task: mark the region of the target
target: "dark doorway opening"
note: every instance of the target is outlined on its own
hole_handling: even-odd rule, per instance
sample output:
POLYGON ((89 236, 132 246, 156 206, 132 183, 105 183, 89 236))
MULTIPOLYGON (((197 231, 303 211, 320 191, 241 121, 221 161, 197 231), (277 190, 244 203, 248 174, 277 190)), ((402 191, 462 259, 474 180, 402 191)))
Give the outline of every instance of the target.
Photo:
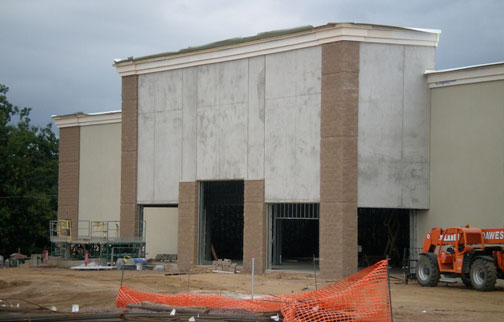
POLYGON ((359 266, 368 266, 388 257, 392 266, 399 268, 402 264, 404 248, 410 248, 410 222, 409 218, 410 210, 406 209, 370 208, 358 208, 358 231, 359 259, 359 266))
POLYGON ((243 257, 244 201, 244 181, 212 181, 210 182, 202 182, 200 192, 201 197, 200 218, 200 264, 209 264, 212 260, 221 259, 230 259, 236 261, 241 261, 243 257))
POLYGON ((270 204, 268 207, 270 222, 270 266, 274 269, 304 269, 313 270, 313 265, 314 255, 317 259, 319 255, 319 204, 270 204))

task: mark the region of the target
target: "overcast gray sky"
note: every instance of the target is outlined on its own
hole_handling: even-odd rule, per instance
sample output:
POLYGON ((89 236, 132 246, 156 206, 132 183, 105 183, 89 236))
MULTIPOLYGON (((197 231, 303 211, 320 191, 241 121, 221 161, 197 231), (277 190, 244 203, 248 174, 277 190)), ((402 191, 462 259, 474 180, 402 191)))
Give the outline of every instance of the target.
POLYGON ((113 59, 165 52, 239 36, 255 35, 260 32, 306 25, 321 25, 330 22, 358 22, 443 30, 437 52, 437 69, 504 61, 504 0, 379 0, 375 1, 353 0, 292 0, 288 1, 258 0, 239 1, 223 0, 166 1, 94 0, 79 1, 63 0, 42 1, 0 0, 0 83, 9 86, 8 100, 16 105, 33 107, 32 120, 40 126, 51 122, 50 115, 78 112, 96 112, 120 109, 120 78, 112 66, 113 59))

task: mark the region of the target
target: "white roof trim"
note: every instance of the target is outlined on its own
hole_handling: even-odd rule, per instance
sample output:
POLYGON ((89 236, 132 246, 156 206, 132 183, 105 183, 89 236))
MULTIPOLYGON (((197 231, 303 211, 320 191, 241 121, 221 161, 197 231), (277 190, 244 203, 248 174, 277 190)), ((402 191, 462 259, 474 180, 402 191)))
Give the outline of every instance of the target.
POLYGON ((95 113, 81 114, 57 115, 53 115, 52 118, 58 128, 95 125, 104 124, 121 123, 121 111, 111 111, 109 112, 95 113))
POLYGON ((286 35, 282 37, 267 39, 257 42, 242 43, 226 48, 213 48, 208 50, 185 53, 164 57, 160 57, 135 61, 126 61, 115 64, 118 73, 122 76, 136 75, 170 70, 234 60, 316 46, 337 41, 353 41, 379 43, 436 47, 439 39, 439 31, 433 31, 391 28, 365 25, 337 25, 332 27, 317 29, 306 33, 286 35))
POLYGON ((451 69, 435 71, 427 70, 425 73, 429 87, 434 88, 451 86, 491 81, 504 80, 504 62, 498 62, 489 64, 477 65, 451 69))

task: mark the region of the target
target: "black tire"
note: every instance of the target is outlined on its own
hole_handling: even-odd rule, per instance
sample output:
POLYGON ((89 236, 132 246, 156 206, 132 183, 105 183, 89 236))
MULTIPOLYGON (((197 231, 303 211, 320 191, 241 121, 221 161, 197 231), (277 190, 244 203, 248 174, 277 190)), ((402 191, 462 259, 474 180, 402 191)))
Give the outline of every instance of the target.
POLYGON ((470 270, 470 275, 471 283, 474 288, 479 291, 489 291, 494 289, 496 282, 497 278, 497 274, 496 267, 494 263, 481 258, 477 258, 472 262, 470 270))
POLYGON ((464 285, 468 288, 472 288, 471 277, 470 279, 470 274, 461 274, 461 278, 464 285))
POLYGON ((421 255, 417 264, 416 269, 416 278, 418 282, 421 286, 428 287, 432 287, 436 286, 440 278, 440 274, 438 266, 436 262, 430 257, 425 255, 421 255))

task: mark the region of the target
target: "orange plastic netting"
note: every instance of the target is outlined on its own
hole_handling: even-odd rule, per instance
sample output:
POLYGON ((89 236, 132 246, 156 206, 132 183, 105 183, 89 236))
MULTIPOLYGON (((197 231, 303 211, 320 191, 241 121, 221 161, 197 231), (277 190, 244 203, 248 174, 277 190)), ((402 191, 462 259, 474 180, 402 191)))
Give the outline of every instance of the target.
POLYGON ((140 292, 124 286, 120 288, 115 302, 116 306, 125 308, 130 303, 138 304, 144 301, 176 306, 200 306, 219 309, 247 310, 253 312, 262 312, 281 311, 285 321, 391 321, 389 290, 387 274, 387 261, 383 260, 363 270, 319 290, 294 294, 254 299, 241 300, 217 295, 194 294, 190 293, 173 295, 140 292))

